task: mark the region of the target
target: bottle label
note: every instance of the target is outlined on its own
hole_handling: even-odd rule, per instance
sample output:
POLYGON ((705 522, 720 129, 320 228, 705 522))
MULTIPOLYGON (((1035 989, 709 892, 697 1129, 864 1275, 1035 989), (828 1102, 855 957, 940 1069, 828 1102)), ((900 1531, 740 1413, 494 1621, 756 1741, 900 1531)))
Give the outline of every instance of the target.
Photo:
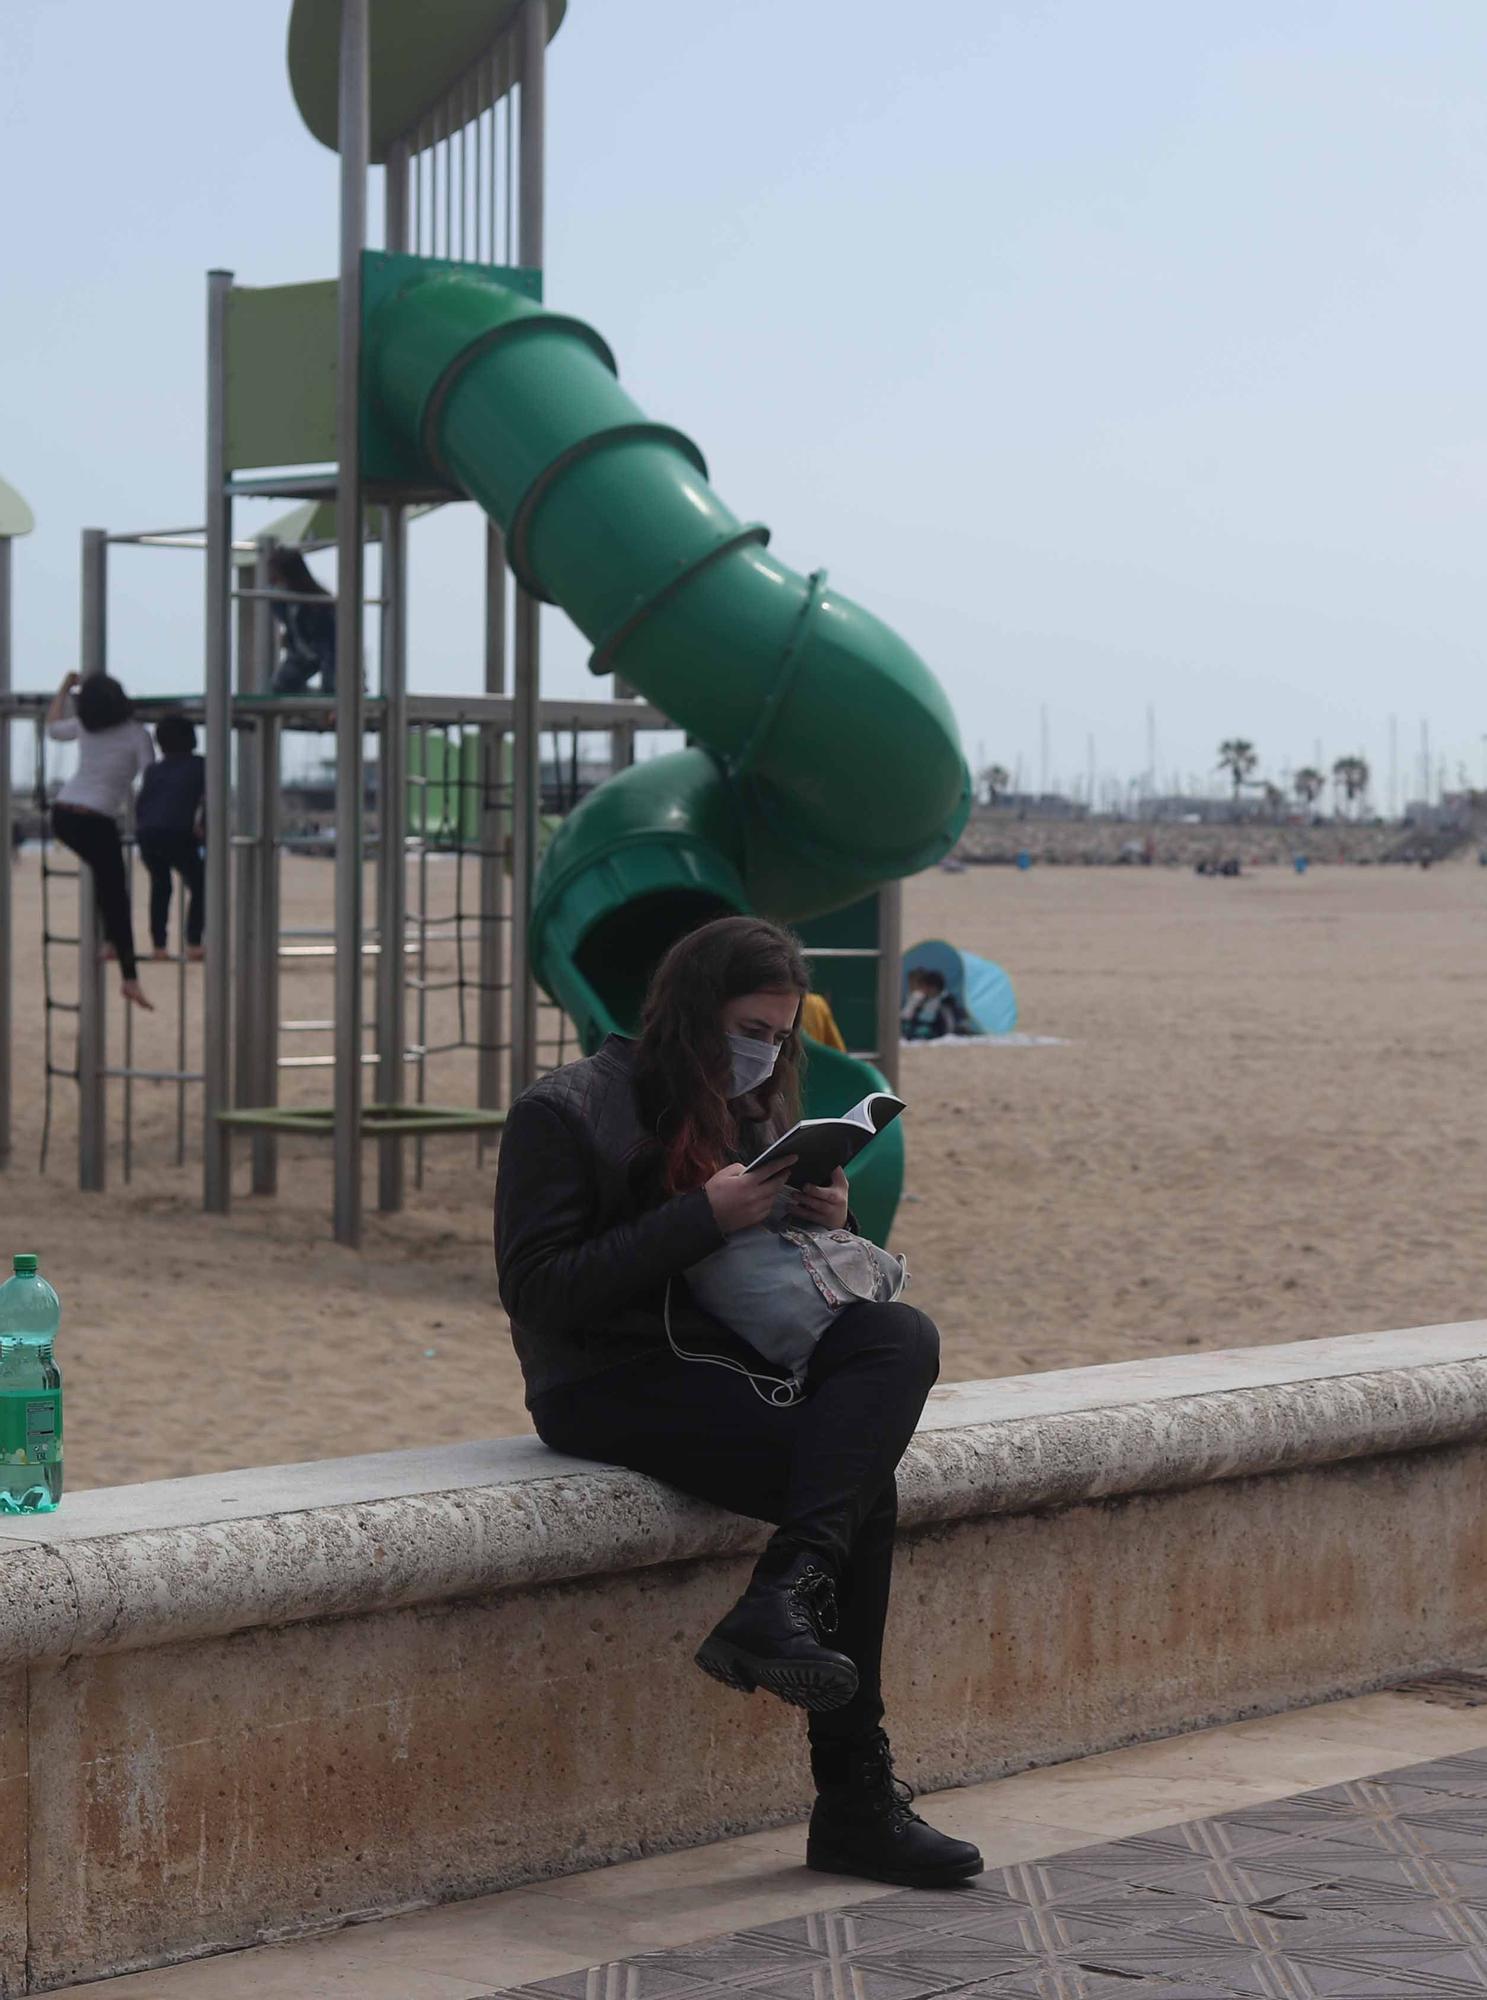
POLYGON ((47 1465, 61 1462, 63 1458, 62 1429, 62 1399, 60 1390, 39 1390, 31 1394, 0 1397, 0 1465, 47 1465))

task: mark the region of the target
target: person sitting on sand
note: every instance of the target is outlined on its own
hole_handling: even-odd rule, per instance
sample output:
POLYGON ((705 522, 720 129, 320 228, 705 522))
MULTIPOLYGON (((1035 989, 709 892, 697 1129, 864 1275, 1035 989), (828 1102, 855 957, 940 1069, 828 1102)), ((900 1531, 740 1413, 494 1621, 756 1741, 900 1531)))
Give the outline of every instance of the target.
POLYGON ((152 1006, 139 983, 128 884, 118 818, 125 808, 135 778, 155 761, 149 732, 133 716, 132 704, 119 681, 100 673, 83 680, 76 672, 66 675, 45 717, 46 735, 53 741, 77 741, 80 750, 77 768, 60 788, 51 807, 54 836, 92 871, 98 912, 105 938, 120 967, 122 994, 127 1001, 148 1010, 152 1006))
POLYGON ((156 736, 159 758, 145 774, 136 803, 135 824, 139 852, 151 880, 150 926, 155 959, 169 958, 168 933, 174 874, 180 874, 186 896, 186 954, 195 961, 202 958, 204 875, 201 843, 205 788, 205 762, 196 751, 196 731, 186 717, 167 716, 157 725, 156 736))
POLYGON ((947 990, 945 979, 940 973, 923 968, 915 968, 908 975, 909 992, 901 1013, 901 1033, 904 1040, 913 1041, 938 1039, 961 1031, 960 1015, 954 998, 947 990))
MULTIPOLYGON (((910 1789, 895 1777, 883 1721, 880 1663, 894 1550, 897 1469, 938 1371, 938 1331, 926 1314, 898 1300, 835 1302, 805 1364, 803 1388, 697 1306, 685 1286, 686 1271, 765 1222, 777 1205, 803 1225, 835 1231, 851 1227, 845 1174, 822 1187, 787 1188, 788 1158, 766 1174, 743 1167, 796 1120, 801 1059, 800 1014, 810 975, 796 939, 765 920, 730 916, 705 925, 672 947, 651 981, 638 1042, 612 1035, 594 1055, 544 1076, 512 1105, 501 1144, 494 1220, 498 1274, 537 1434, 555 1450, 641 1472, 736 1513, 779 1524, 742 1595, 697 1651, 698 1667, 740 1692, 760 1688, 809 1711, 810 1760, 818 1794, 807 1841, 807 1866, 910 1886, 940 1887, 980 1872, 977 1848, 933 1830, 909 1809, 910 1789)), ((671 1621, 657 1606, 653 1645, 667 1645, 671 1621)))

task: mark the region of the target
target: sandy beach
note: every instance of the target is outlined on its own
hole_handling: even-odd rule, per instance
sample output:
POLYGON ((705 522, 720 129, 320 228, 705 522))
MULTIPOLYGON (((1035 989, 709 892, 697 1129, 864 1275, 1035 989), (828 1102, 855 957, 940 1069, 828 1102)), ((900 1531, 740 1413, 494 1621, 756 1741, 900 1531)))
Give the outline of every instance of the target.
MULTIPOLYGON (((1487 871, 1461 864, 1436 868, 1264 870, 1232 882, 1161 869, 986 869, 920 878, 906 890, 905 940, 942 935, 1009 968, 1028 1031, 1064 1038, 1064 1046, 908 1051, 909 1180, 896 1240, 914 1271, 913 1299, 940 1321, 948 1380, 1475 1317, 1485 1305, 1480 1218, 1487 1209, 1487 1151, 1477 1076, 1487 949, 1487 871)), ((122 1183, 117 1093, 107 1194, 75 1191, 76 1090, 60 1080, 48 1172, 39 1174, 42 1039, 37 858, 28 852, 16 870, 15 1156, 0 1180, 0 1250, 35 1249, 61 1294, 71 1488, 513 1432, 525 1428, 520 1382, 496 1294, 489 1235, 495 1156, 465 1137, 431 1142, 404 1214, 379 1217, 369 1156, 367 1247, 354 1255, 329 1241, 329 1153, 320 1141, 285 1141, 277 1197, 238 1196, 226 1219, 200 1213, 198 1121, 192 1101, 185 1167, 177 1167, 174 1088, 138 1086, 132 1180, 122 1183)), ((285 923, 327 922, 332 871, 321 861, 286 862, 285 923)), ((175 968, 146 966, 161 1010, 139 1026, 136 1060, 174 1063, 175 968)), ((329 1015, 329 972, 313 962, 285 976, 286 1015, 329 1015)), ((470 1058, 450 1055, 430 1066, 430 1100, 469 1101, 470 1058)), ((325 1100, 329 1074, 306 1069, 286 1095, 325 1100)), ((71 1061, 71 1019, 59 1017, 61 1059, 71 1061)), ((430 1040, 454 1009, 437 995, 430 1040)))

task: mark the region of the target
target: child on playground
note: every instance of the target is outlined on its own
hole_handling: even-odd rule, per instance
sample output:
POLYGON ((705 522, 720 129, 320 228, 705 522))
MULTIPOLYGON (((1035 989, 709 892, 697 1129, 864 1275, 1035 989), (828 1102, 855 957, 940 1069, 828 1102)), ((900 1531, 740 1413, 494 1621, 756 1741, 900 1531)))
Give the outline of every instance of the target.
POLYGON ((134 719, 130 700, 120 683, 103 673, 83 679, 75 672, 66 675, 45 718, 46 735, 53 741, 77 741, 80 750, 77 768, 60 788, 51 808, 54 836, 92 870, 98 910, 105 937, 119 965, 124 999, 149 1011, 151 1004, 139 983, 127 876, 118 821, 137 775, 154 763, 154 751, 148 731, 134 719))
POLYGON ((156 726, 156 743, 160 757, 145 773, 136 802, 135 823, 138 848, 150 878, 150 925, 154 958, 169 958, 168 933, 174 874, 180 874, 186 899, 186 956, 197 961, 203 957, 203 860, 201 843, 205 788, 205 760, 196 752, 195 726, 182 716, 168 716, 156 726))
POLYGON ((336 613, 334 599, 310 570, 302 554, 296 549, 276 546, 267 558, 270 585, 289 594, 273 600, 272 611, 280 630, 282 655, 271 682, 273 693, 295 695, 307 692, 311 681, 318 677, 322 693, 332 695, 336 685, 336 613))

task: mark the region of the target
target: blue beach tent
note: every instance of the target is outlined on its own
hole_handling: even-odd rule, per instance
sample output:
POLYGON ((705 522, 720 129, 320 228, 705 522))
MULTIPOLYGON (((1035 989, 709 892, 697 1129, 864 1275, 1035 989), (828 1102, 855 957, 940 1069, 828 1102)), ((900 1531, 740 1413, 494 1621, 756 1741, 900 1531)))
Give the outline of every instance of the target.
POLYGON ((1017 1023, 1017 1003, 1010 979, 1001 966, 961 950, 942 940, 926 940, 903 952, 902 1002, 907 1002, 909 974, 917 969, 938 973, 967 1018, 967 1033, 994 1035, 1012 1033, 1017 1023))

